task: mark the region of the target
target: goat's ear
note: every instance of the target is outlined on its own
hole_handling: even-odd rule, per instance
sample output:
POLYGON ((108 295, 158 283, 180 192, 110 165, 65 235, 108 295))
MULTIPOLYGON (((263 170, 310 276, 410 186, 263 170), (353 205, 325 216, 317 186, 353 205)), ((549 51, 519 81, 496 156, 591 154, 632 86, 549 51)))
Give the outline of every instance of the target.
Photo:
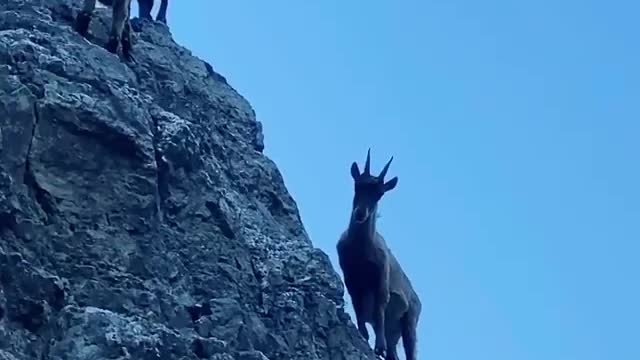
POLYGON ((351 174, 354 180, 358 179, 360 175, 360 172, 358 166, 356 162, 353 162, 351 166, 351 174))
POLYGON ((390 181, 385 182, 384 187, 385 192, 387 192, 395 188, 398 182, 398 177, 396 176, 389 180, 390 181))

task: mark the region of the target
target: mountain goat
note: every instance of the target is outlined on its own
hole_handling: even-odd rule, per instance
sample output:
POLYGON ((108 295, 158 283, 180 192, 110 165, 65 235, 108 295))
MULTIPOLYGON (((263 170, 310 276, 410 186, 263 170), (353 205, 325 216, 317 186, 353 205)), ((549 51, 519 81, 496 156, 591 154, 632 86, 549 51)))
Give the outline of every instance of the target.
POLYGON ((402 337, 406 360, 416 360, 417 353, 416 346, 417 341, 416 330, 421 308, 421 303, 408 278, 386 244, 384 238, 376 231, 377 204, 384 194, 396 187, 398 180, 396 176, 385 183, 384 179, 393 157, 388 162, 377 177, 370 174, 370 149, 367 154, 364 172, 360 173, 357 163, 353 162, 350 170, 355 183, 355 190, 350 221, 348 227, 342 234, 337 244, 337 251, 347 290, 350 295, 356 316, 358 330, 365 340, 369 339, 366 323, 372 324, 375 332, 375 343, 374 352, 378 355, 384 355, 386 360, 399 360, 396 349, 398 341, 402 337))

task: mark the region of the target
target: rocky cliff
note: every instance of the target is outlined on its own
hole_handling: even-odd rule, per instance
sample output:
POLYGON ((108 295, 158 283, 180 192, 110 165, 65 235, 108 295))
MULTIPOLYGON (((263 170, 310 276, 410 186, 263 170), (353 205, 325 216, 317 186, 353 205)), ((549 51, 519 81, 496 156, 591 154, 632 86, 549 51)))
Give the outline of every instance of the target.
POLYGON ((73 31, 72 20, 80 7, 79 0, 3 0, 0 6, 0 360, 29 359, 325 359, 375 359, 365 341, 361 339, 343 308, 343 284, 324 253, 312 246, 276 165, 264 155, 261 128, 250 105, 211 66, 175 43, 165 25, 133 19, 135 63, 126 63, 103 48, 111 16, 106 9, 98 9, 87 40, 73 31))

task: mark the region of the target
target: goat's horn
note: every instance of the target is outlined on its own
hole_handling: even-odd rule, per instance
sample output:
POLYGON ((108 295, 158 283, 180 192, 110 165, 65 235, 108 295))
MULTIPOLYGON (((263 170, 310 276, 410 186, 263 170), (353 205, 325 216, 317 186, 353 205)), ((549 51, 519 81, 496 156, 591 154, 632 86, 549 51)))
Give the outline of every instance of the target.
POLYGON ((391 163, 393 159, 393 156, 392 156, 380 173, 380 175, 378 176, 380 179, 384 179, 385 176, 391 163))
POLYGON ((369 175, 370 173, 370 149, 368 149, 367 156, 364 169, 363 174, 369 175))

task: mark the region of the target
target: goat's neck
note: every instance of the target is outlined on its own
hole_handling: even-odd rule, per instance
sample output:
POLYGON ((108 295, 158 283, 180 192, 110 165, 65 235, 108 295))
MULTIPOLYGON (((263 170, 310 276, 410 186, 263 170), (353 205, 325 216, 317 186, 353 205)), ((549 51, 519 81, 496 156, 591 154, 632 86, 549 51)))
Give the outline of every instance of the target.
POLYGON ((374 239, 376 234, 376 222, 377 212, 373 211, 365 222, 361 223, 356 222, 352 215, 352 217, 350 221, 348 230, 349 236, 353 242, 360 242, 364 244, 373 244, 374 239))

